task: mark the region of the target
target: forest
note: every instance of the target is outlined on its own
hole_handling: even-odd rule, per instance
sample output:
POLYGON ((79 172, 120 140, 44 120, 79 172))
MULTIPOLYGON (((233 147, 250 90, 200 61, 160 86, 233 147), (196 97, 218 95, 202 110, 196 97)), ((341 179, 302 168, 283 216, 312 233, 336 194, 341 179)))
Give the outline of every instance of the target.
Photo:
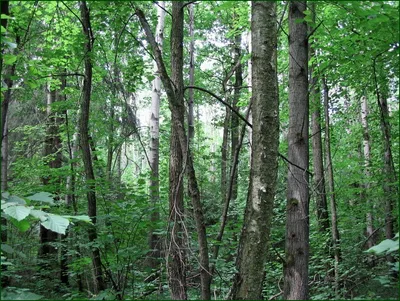
POLYGON ((1 300, 398 300, 399 244, 399 1, 5 1, 1 0, 1 300))

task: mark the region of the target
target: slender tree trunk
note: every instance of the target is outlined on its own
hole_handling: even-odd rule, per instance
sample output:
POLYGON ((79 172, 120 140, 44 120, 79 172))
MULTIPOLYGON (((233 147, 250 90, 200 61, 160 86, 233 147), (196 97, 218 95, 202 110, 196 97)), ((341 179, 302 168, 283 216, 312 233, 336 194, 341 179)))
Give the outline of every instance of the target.
POLYGON ((279 124, 278 110, 279 112, 277 81, 277 59, 276 55, 277 39, 276 10, 276 2, 253 1, 251 8, 252 58, 252 88, 253 94, 252 101, 253 123, 252 133, 251 166, 250 182, 243 226, 241 233, 236 267, 238 271, 235 276, 230 297, 235 300, 244 299, 254 300, 262 298, 262 291, 265 274, 264 267, 267 255, 276 185, 278 164, 279 124))
MULTIPOLYGON (((387 83, 385 77, 381 87, 378 86, 376 71, 374 67, 375 92, 380 112, 380 121, 383 144, 383 157, 384 165, 383 169, 384 175, 383 186, 383 190, 385 194, 385 235, 387 239, 391 239, 395 236, 394 229, 393 207, 398 196, 397 174, 395 170, 391 147, 391 132, 389 120, 389 112, 387 100, 387 83)), ((387 255, 387 261, 390 263, 395 263, 395 258, 391 255, 387 255)), ((394 277, 398 277, 398 274, 392 270, 391 273, 394 277)))
MULTIPOLYGON (((310 69, 310 98, 312 115, 311 119, 312 127, 312 142, 313 156, 314 178, 316 207, 318 224, 320 233, 329 233, 329 219, 325 186, 325 181, 323 159, 321 125, 321 96, 319 86, 319 81, 315 73, 315 64, 310 69)), ((310 46, 310 58, 316 56, 315 50, 310 46)), ((316 8, 315 3, 312 3, 313 19, 315 24, 315 10, 316 8)))
MULTIPOLYGON (((150 219, 152 225, 160 220, 160 215, 158 207, 159 199, 159 120, 160 108, 161 86, 161 80, 159 74, 153 81, 151 113, 150 122, 150 164, 151 168, 150 193, 152 211, 150 219)), ((149 234, 149 247, 151 251, 149 262, 149 266, 154 269, 158 267, 158 261, 160 257, 160 247, 161 247, 159 235, 155 234, 153 228, 151 228, 149 234)), ((164 27, 165 23, 165 1, 160 1, 157 10, 158 20, 155 39, 161 51, 162 51, 164 27)), ((158 73, 157 64, 154 62, 154 70, 157 75, 158 73)))
POLYGON ((367 100, 366 96, 362 96, 361 101, 361 121, 363 129, 363 144, 364 166, 365 180, 363 197, 365 198, 367 207, 366 220, 366 235, 368 238, 367 245, 369 249, 376 244, 376 238, 374 232, 374 222, 372 210, 373 210, 373 205, 368 195, 369 195, 370 184, 369 183, 370 179, 371 151, 368 123, 368 107, 367 100))
MULTIPOLYGON (((85 75, 83 86, 81 106, 80 127, 80 144, 82 152, 87 189, 88 209, 88 214, 94 225, 88 229, 89 242, 94 243, 97 239, 96 221, 97 217, 96 190, 95 178, 93 168, 89 137, 89 131, 88 127, 92 84, 92 64, 91 57, 93 42, 93 35, 92 28, 90 24, 90 16, 86 1, 80 1, 80 7, 83 30, 85 38, 84 51, 85 55, 84 59, 85 75)), ((105 284, 103 279, 101 259, 98 247, 92 247, 92 261, 94 272, 95 291, 98 292, 105 289, 105 284)))
POLYGON ((332 246, 334 255, 335 295, 336 298, 339 298, 339 275, 340 251, 340 238, 338 228, 338 222, 336 204, 336 197, 334 185, 334 181, 333 166, 330 145, 331 147, 330 130, 329 105, 328 87, 325 77, 323 80, 324 92, 324 101, 325 123, 325 141, 326 163, 327 167, 328 187, 328 192, 330 201, 331 221, 332 246))
MULTIPOLYGON (((195 49, 194 28, 194 4, 190 4, 188 7, 189 15, 189 34, 190 38, 189 47, 189 54, 190 58, 189 69, 189 85, 194 87, 195 79, 194 73, 195 71, 195 62, 194 53, 195 49)), ((195 130, 194 123, 194 90, 189 88, 188 109, 188 135, 189 143, 194 137, 195 130)))
MULTIPOLYGON (((61 141, 59 131, 60 119, 55 115, 58 113, 51 112, 51 105, 57 101, 57 91, 53 89, 49 86, 47 92, 47 130, 44 148, 44 157, 52 157, 48 164, 49 168, 53 169, 62 167, 61 146, 61 141)), ((41 265, 43 269, 50 271, 57 270, 58 258, 58 251, 56 247, 51 244, 55 243, 58 239, 58 233, 52 231, 40 225, 40 240, 39 257, 44 261, 41 265)), ((42 179, 44 185, 52 184, 53 185, 59 186, 60 179, 54 178, 46 177, 42 179)), ((60 190, 58 186, 56 190, 60 190)), ((51 279, 54 276, 50 276, 51 279)))
MULTIPOLYGON (((224 203, 226 198, 227 190, 227 162, 228 151, 229 129, 229 122, 231 114, 229 108, 225 107, 225 114, 222 141, 221 150, 221 197, 222 203, 224 203)), ((225 94, 225 99, 227 99, 227 94, 225 91, 224 96, 225 94)))
POLYGON ((301 168, 289 164, 288 178, 286 218, 286 260, 284 268, 284 299, 295 300, 308 300, 308 295, 309 230, 309 176, 305 170, 309 171, 309 136, 308 132, 309 126, 308 79, 308 53, 307 26, 306 22, 299 23, 298 19, 303 19, 306 8, 306 1, 294 1, 289 3, 289 120, 288 143, 288 160, 301 168))
MULTIPOLYGON (((240 99, 241 91, 243 85, 242 64, 240 63, 241 55, 241 35, 239 34, 235 37, 234 52, 234 63, 238 62, 235 72, 234 94, 233 96, 232 107, 238 112, 238 107, 237 105, 240 99)), ((233 167, 234 153, 238 144, 239 138, 239 117, 235 114, 231 114, 231 161, 231 170, 233 167)), ((237 194, 238 173, 236 171, 231 179, 233 182, 232 187, 232 200, 236 200, 237 194)))
MULTIPOLYGON (((155 40, 148 23, 144 16, 143 12, 137 9, 136 13, 146 34, 148 41, 152 48, 160 74, 168 99, 172 117, 172 138, 177 134, 182 154, 182 169, 178 179, 181 182, 186 167, 188 179, 189 192, 192 202, 196 224, 199 248, 199 256, 201 287, 201 299, 210 299, 210 284, 211 276, 209 268, 208 248, 206 232, 199 191, 187 136, 185 131, 184 122, 184 117, 185 111, 183 95, 183 2, 172 2, 172 16, 173 20, 171 32, 171 79, 167 74, 160 50, 155 40)), ((183 297, 187 298, 186 291, 185 294, 178 297, 183 297)), ((176 187, 171 186, 171 190, 175 191, 176 187)), ((175 148, 171 148, 171 153, 175 152, 175 148)), ((182 281, 180 285, 186 285, 182 281)))

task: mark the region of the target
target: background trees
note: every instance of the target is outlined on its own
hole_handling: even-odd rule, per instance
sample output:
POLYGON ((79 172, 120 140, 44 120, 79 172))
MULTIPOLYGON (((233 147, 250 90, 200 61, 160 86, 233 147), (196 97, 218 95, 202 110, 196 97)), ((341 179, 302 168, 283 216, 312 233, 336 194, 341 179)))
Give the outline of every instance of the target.
POLYGON ((399 27, 397 2, 291 2, 285 3, 212 1, 188 2, 34 2, 2 1, 2 270, 3 298, 27 297, 65 298, 155 299, 294 298, 329 299, 396 299, 398 231, 398 152, 398 77, 399 27), (57 263, 51 271, 44 266, 51 259, 38 256, 46 245, 55 251, 51 255, 57 263), (293 266, 301 265, 301 289, 293 286, 293 266), (160 99, 150 124, 152 93, 160 99), (49 241, 39 240, 40 227, 55 236, 49 241), (69 276, 52 282, 46 281, 49 272, 69 276), (161 12, 166 13, 163 39, 159 36, 162 22, 161 12), (296 248, 291 235, 303 235, 296 248), (364 153, 363 144, 368 137, 369 153, 364 153), (301 144, 301 156, 294 155, 296 147, 301 144), (156 131, 159 109, 159 136, 156 131))

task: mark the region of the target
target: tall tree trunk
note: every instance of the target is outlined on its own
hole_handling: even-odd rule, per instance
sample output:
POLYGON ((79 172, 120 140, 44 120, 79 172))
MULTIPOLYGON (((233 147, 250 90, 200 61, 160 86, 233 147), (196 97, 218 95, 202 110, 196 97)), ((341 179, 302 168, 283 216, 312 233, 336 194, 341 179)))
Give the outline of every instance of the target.
POLYGON ((294 1, 289 3, 289 120, 288 143, 288 160, 296 165, 289 165, 288 177, 286 219, 286 260, 284 268, 284 290, 283 295, 284 299, 304 300, 308 299, 309 226, 309 177, 307 172, 309 168, 309 136, 308 132, 309 126, 308 79, 308 55, 307 24, 298 20, 305 18, 306 1, 294 1))
MULTIPOLYGON (((238 64, 235 70, 234 94, 233 96, 232 107, 238 112, 238 107, 237 105, 240 99, 241 91, 243 83, 242 66, 240 61, 242 52, 241 51, 241 34, 237 34, 235 38, 234 49, 234 60, 235 64, 238 64)), ((233 166, 234 155, 239 139, 239 117, 235 114, 231 114, 231 170, 233 166)), ((233 201, 237 198, 237 194, 238 172, 234 172, 232 180, 232 195, 231 197, 233 201)))
MULTIPOLYGON (((189 34, 190 38, 189 47, 189 54, 190 58, 189 67, 189 85, 194 87, 195 79, 194 75, 195 69, 195 60, 194 53, 195 49, 194 28, 194 4, 190 4, 188 7, 189 15, 189 34)), ((194 137, 194 129, 195 131, 194 122, 194 89, 189 89, 188 108, 188 135, 189 143, 194 137)))
MULTIPOLYGON (((159 199, 159 120, 160 108, 161 86, 161 80, 159 75, 153 80, 152 87, 152 98, 150 124, 150 165, 151 169, 150 190, 150 195, 152 210, 150 219, 152 225, 160 220, 160 215, 158 207, 159 199)), ((149 247, 151 251, 149 262, 149 266, 152 268, 157 268, 158 264, 158 260, 160 257, 160 247, 161 247, 159 235, 155 234, 152 227, 149 234, 149 247)), ((155 39, 161 51, 162 51, 163 41, 163 36, 165 21, 165 1, 160 1, 157 10, 158 20, 155 39)), ((154 62, 154 72, 158 74, 157 64, 154 62)))
MULTIPOLYGON (((137 9, 136 13, 146 34, 147 39, 152 48, 160 74, 168 99, 172 117, 172 139, 176 134, 178 137, 183 159, 181 172, 177 180, 181 183, 186 167, 189 187, 189 194, 191 198, 194 212, 198 237, 201 286, 201 299, 210 299, 210 284, 211 276, 209 268, 208 246, 203 213, 200 198, 200 193, 194 168, 187 136, 185 131, 184 122, 184 117, 185 111, 183 95, 183 2, 172 2, 172 17, 173 19, 171 33, 171 79, 167 73, 160 49, 155 41, 154 36, 141 10, 137 9)), ((171 186, 171 190, 175 191, 176 187, 171 186)), ((185 289, 185 294, 180 297, 187 297, 185 289)), ((171 153, 177 149, 171 148, 171 153)), ((185 284, 185 282, 181 282, 180 286, 185 284)))
MULTIPOLYGON (((324 166, 323 163, 321 119, 321 97, 319 85, 319 81, 315 73, 315 63, 310 69, 310 98, 312 115, 311 119, 312 127, 311 135, 312 134, 313 163, 314 171, 315 198, 316 202, 317 217, 320 233, 329 233, 329 219, 325 186, 324 166)), ((312 3, 312 13, 314 24, 316 15, 315 10, 316 8, 315 3, 312 3)), ((317 56, 314 48, 310 47, 310 58, 317 56)))
MULTIPOLYGON (((386 79, 383 74, 383 83, 379 86, 378 86, 376 70, 376 59, 374 62, 374 70, 375 92, 380 112, 380 121, 383 144, 383 157, 384 165, 383 169, 384 175, 383 186, 383 190, 385 194, 385 235, 387 239, 391 239, 395 236, 394 229, 393 207, 398 196, 397 174, 395 170, 391 147, 391 132, 389 120, 389 112, 387 100, 388 94, 388 84, 386 79)), ((387 255, 387 261, 394 264, 395 260, 392 255, 387 255)), ((391 273, 394 277, 398 277, 398 273, 392 271, 391 273)))
MULTIPOLYGON (((61 139, 59 134, 60 118, 57 117, 55 112, 52 112, 51 107, 57 100, 57 91, 55 90, 49 85, 47 92, 47 130, 44 148, 44 157, 52 157, 48 164, 49 168, 61 168, 62 164, 61 147, 61 139)), ((57 270, 58 256, 58 251, 56 247, 51 245, 58 241, 58 233, 52 231, 40 225, 40 241, 39 256, 43 261, 42 266, 45 270, 50 271, 57 270)), ((58 192, 60 179, 55 179, 48 176, 42 179, 44 185, 55 184, 57 187, 58 192)), ((53 275, 49 277, 53 279, 53 275)), ((58 194, 57 190, 55 193, 58 194)))
POLYGON ((330 126, 329 109, 329 103, 328 86, 325 78, 323 79, 324 95, 324 102, 325 124, 325 141, 326 163, 327 167, 328 187, 328 192, 330 201, 331 221, 331 227, 332 245, 334 256, 335 293, 335 297, 339 299, 339 274, 340 252, 340 238, 338 228, 338 222, 336 204, 336 197, 334 185, 334 181, 333 166, 331 152, 330 126))
POLYGON ((365 198, 366 202, 367 211, 366 216, 366 234, 368 239, 367 244, 368 248, 370 248, 376 244, 376 238, 374 232, 374 224, 372 209, 373 211, 373 205, 371 200, 369 196, 370 182, 371 149, 368 125, 368 110, 367 97, 362 95, 361 100, 361 121, 363 129, 363 144, 364 166, 364 172, 365 176, 363 197, 365 198))
POLYGON ((253 1, 251 8, 252 58, 252 88, 253 94, 252 101, 253 123, 252 133, 251 166, 250 182, 243 227, 241 233, 236 267, 238 271, 235 276, 230 297, 235 300, 242 299, 262 299, 262 288, 265 275, 264 266, 266 261, 276 185, 278 163, 279 125, 278 110, 279 112, 277 82, 277 59, 276 55, 277 39, 276 12, 276 2, 253 1))
MULTIPOLYGON (((83 31, 85 37, 84 52, 85 56, 84 58, 85 74, 82 94, 80 124, 80 143, 81 149, 87 188, 88 210, 88 214, 94 225, 88 229, 89 242, 94 243, 97 238, 96 221, 97 217, 96 188, 95 179, 92 162, 88 128, 91 96, 92 80, 92 63, 91 59, 93 42, 93 29, 90 24, 90 16, 86 1, 80 1, 80 8, 83 31)), ((96 293, 97 292, 105 289, 105 285, 101 267, 102 266, 99 248, 92 246, 92 261, 95 279, 94 280, 96 293)))

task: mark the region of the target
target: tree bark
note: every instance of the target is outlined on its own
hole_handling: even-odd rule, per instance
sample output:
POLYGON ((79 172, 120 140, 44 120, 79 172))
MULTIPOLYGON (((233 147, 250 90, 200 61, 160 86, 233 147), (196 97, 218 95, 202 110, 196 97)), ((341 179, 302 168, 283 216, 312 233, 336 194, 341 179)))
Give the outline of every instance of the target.
POLYGON ((333 166, 331 152, 330 126, 329 109, 329 92, 327 83, 325 78, 323 79, 324 93, 324 102, 325 124, 325 141, 326 163, 327 167, 328 187, 328 192, 330 201, 331 221, 331 229, 332 245, 334 257, 334 271, 335 279, 334 283, 335 289, 335 297, 339 299, 339 275, 340 251, 340 237, 338 229, 338 222, 336 204, 336 197, 334 185, 334 179, 333 166))
MULTIPOLYGON (((85 1, 80 1, 80 8, 83 31, 85 39, 84 48, 85 57, 84 58, 85 74, 82 94, 80 124, 80 145, 82 152, 82 157, 84 165, 84 169, 87 188, 88 210, 88 215, 91 219, 93 224, 88 230, 89 242, 94 243, 97 238, 96 221, 97 215, 96 192, 96 187, 92 161, 89 137, 89 131, 88 127, 90 107, 92 82, 92 62, 91 58, 93 42, 93 37, 92 28, 90 24, 90 13, 85 1)), ((102 266, 101 261, 100 252, 98 247, 92 246, 92 261, 95 279, 94 280, 96 293, 105 289, 105 287, 101 266, 102 266)))
MULTIPOLYGON (((161 86, 161 81, 156 63, 154 63, 154 71, 157 75, 152 84, 152 98, 150 124, 150 165, 151 169, 150 190, 150 195, 152 210, 151 217, 150 215, 151 225, 160 221, 160 215, 158 207, 159 199, 159 120, 160 108, 161 86)), ((149 266, 152 268, 157 268, 160 257, 160 252, 161 244, 159 235, 155 234, 152 225, 151 227, 149 235, 149 247, 151 251, 149 261, 149 266)), ((160 1, 157 10, 158 20, 155 39, 161 51, 162 51, 163 41, 163 36, 165 21, 165 1, 160 1)))
POLYGON ((243 226, 240 238, 236 267, 238 271, 235 276, 230 297, 235 300, 246 299, 253 300, 262 298, 262 291, 265 275, 264 266, 266 261, 276 185, 278 163, 279 125, 278 111, 279 113, 277 79, 277 59, 276 55, 277 39, 276 10, 276 2, 253 1, 251 8, 251 30, 252 36, 251 41, 253 49, 251 58, 252 62, 252 89, 253 93, 252 102, 253 124, 252 130, 251 169, 249 190, 246 207, 243 226))
POLYGON ((309 136, 308 132, 309 126, 308 79, 308 54, 307 25, 305 21, 299 23, 298 19, 303 19, 306 8, 306 1, 294 1, 289 3, 289 120, 288 143, 288 160, 301 168, 291 164, 289 168, 287 182, 286 235, 286 260, 284 268, 284 299, 308 300, 309 227, 309 176, 307 172, 309 168, 309 136))

